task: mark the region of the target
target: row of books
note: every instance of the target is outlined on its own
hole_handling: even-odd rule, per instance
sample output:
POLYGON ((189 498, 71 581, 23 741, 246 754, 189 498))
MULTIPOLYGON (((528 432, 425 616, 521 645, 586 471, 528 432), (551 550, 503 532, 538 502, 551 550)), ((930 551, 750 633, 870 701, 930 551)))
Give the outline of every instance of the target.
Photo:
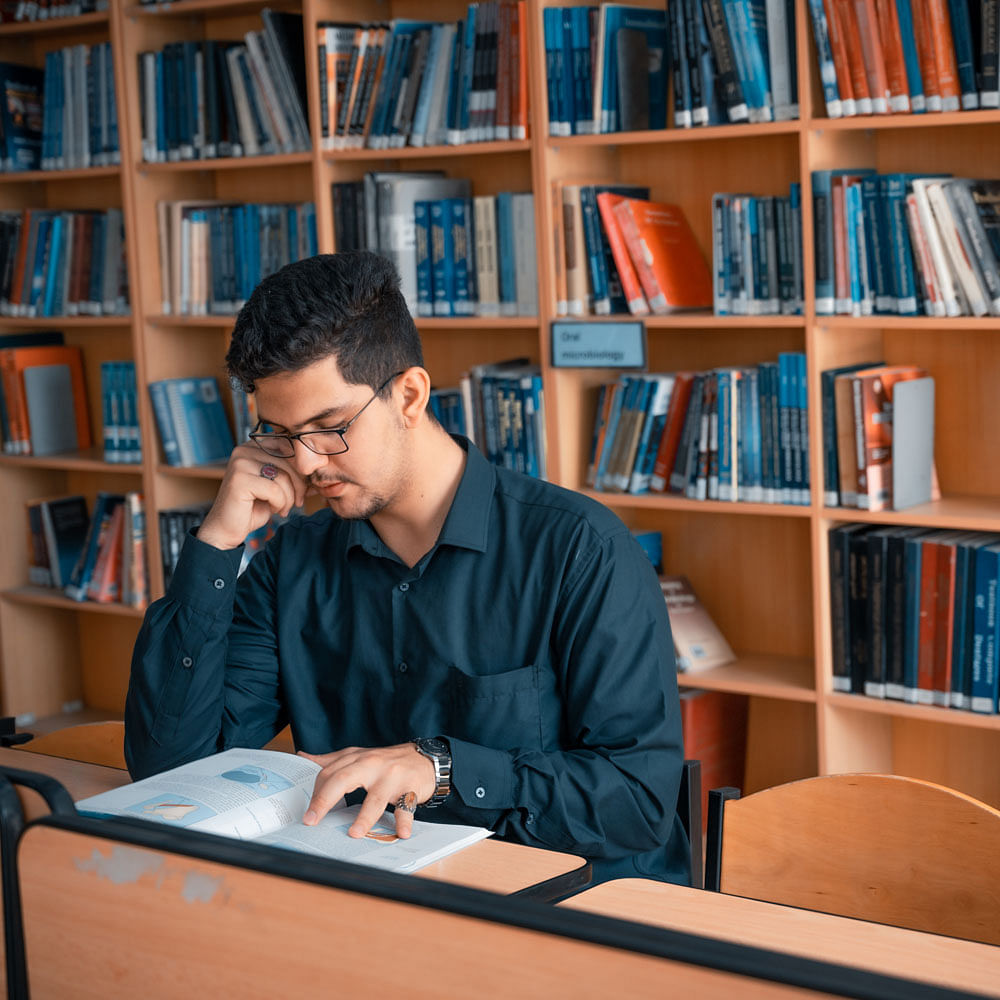
POLYGON ((816 309, 819 314, 873 315, 884 314, 943 316, 1000 314, 1000 180, 900 173, 880 174, 869 168, 846 168, 812 173, 816 246, 816 309))
POLYGON ((0 316, 41 317, 87 315, 99 316, 126 315, 129 310, 129 295, 125 248, 123 213, 118 207, 101 211, 62 211, 27 207, 19 211, 0 211, 0 316))
POLYGON ((1000 91, 995 4, 949 0, 808 0, 827 114, 832 118, 873 114, 943 112, 1000 106, 1000 91))
POLYGON ((274 11, 262 8, 263 30, 246 32, 241 40, 214 39, 172 42, 157 51, 149 50, 138 54, 141 117, 142 155, 146 163, 305 151, 312 148, 306 114, 305 60, 301 14, 274 11))
POLYGON ((61 333, 53 331, 30 334, 0 334, 0 432, 4 454, 43 456, 90 447, 91 437, 82 355, 78 347, 65 345, 61 333))
POLYGON ((260 280, 289 263, 319 253, 314 203, 246 204, 213 200, 158 201, 157 205, 163 314, 177 315, 232 315, 240 309, 260 280))
POLYGON ((713 306, 715 315, 801 315, 803 308, 804 296, 802 258, 800 185, 792 182, 788 196, 759 196, 731 193, 716 193, 712 198, 714 291, 713 306))
POLYGON ((939 498, 933 459, 933 380, 928 371, 918 365, 887 365, 878 360, 824 370, 821 374, 822 419, 825 505, 876 511, 896 509, 939 498), (914 476, 923 477, 922 491, 914 498, 909 495, 921 485, 912 483, 914 476), (907 396, 899 389, 900 383, 910 383, 903 388, 912 393, 907 396), (907 444, 904 435, 907 431, 916 441, 907 444))
POLYGON ((165 588, 169 586, 186 537, 190 531, 200 525, 211 506, 210 502, 182 507, 162 509, 157 512, 160 553, 165 588))
POLYGON ((798 118, 794 7, 788 0, 676 0, 660 10, 607 2, 595 7, 550 7, 543 11, 550 135, 565 135, 666 128, 670 88, 674 127, 690 127, 729 122, 786 120, 798 118))
POLYGON ((690 499, 807 505, 810 501, 807 385, 804 353, 783 351, 776 360, 749 367, 723 367, 701 372, 684 371, 622 376, 599 386, 586 484, 599 491, 627 493, 673 493, 690 499))
POLYGON ((997 591, 1000 574, 1000 534, 850 523, 837 526, 828 532, 834 691, 996 714, 998 710, 998 678, 997 591))
POLYGON ((527 138, 529 117, 526 50, 527 6, 524 0, 483 0, 468 5, 465 19, 447 23, 399 18, 387 23, 319 23, 317 33, 319 57, 322 143, 325 149, 417 147, 527 138))
POLYGON ((0 23, 42 21, 78 16, 83 14, 108 10, 108 0, 74 0, 70 2, 51 0, 0 0, 0 23))
POLYGON ((44 498, 26 502, 29 559, 28 578, 31 584, 60 589, 73 600, 123 604, 140 608, 145 607, 149 599, 148 566, 146 556, 145 510, 142 495, 137 492, 118 494, 101 491, 96 495, 92 513, 84 496, 76 495, 44 498))
POLYGON ((681 207, 670 203, 649 201, 649 188, 635 185, 590 185, 555 182, 553 190, 556 280, 556 315, 572 315, 630 313, 634 315, 663 314, 678 310, 711 308, 713 301, 712 275, 681 207))
POLYGON ((212 376, 164 378, 150 383, 148 387, 157 428, 167 465, 179 467, 188 467, 225 462, 236 445, 221 397, 218 380, 212 376))
POLYGON ((104 461, 115 464, 137 464, 142 462, 142 449, 141 430, 138 409, 135 361, 129 360, 101 362, 101 387, 104 461))

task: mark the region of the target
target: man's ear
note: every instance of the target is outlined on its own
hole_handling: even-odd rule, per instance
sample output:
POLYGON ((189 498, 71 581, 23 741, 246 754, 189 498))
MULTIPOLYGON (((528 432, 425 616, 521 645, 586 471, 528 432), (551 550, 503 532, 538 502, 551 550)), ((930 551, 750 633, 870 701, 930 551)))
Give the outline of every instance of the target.
POLYGON ((405 425, 409 428, 415 427, 423 417, 429 402, 431 383, 429 373, 423 368, 419 366, 412 366, 401 374, 396 381, 396 391, 402 395, 402 415, 405 425))

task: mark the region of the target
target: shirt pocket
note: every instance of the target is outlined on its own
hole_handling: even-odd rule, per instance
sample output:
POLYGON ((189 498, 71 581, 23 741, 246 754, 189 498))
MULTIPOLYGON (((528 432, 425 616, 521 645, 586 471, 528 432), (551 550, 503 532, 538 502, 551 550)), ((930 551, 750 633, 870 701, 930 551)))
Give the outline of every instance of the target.
POLYGON ((449 734, 472 743, 496 749, 542 749, 542 724, 539 700, 538 667, 531 665, 500 673, 474 675, 452 664, 449 673, 451 723, 448 730, 449 734))

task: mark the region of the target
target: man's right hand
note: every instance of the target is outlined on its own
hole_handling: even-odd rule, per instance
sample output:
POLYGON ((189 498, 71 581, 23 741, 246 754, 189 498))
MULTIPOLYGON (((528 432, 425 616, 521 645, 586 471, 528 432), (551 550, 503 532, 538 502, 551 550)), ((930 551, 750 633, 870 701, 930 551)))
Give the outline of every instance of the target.
POLYGON ((215 502, 196 533, 199 540, 222 550, 234 549, 243 544, 248 535, 265 524, 272 515, 288 516, 293 507, 301 506, 311 489, 289 460, 269 456, 251 441, 236 447, 231 454, 224 477, 215 502))

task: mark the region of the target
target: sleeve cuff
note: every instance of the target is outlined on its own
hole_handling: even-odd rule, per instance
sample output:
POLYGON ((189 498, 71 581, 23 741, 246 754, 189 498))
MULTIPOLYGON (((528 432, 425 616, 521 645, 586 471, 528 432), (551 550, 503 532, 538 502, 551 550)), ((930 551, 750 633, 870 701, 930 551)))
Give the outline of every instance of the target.
POLYGON ((231 609, 235 598, 235 588, 243 550, 243 546, 230 550, 221 550, 199 540, 191 528, 185 540, 166 595, 169 599, 194 608, 204 614, 216 616, 231 609))
POLYGON ((466 806, 481 809, 506 810, 514 807, 515 778, 512 756, 507 752, 484 747, 447 736, 452 752, 452 789, 466 806))

